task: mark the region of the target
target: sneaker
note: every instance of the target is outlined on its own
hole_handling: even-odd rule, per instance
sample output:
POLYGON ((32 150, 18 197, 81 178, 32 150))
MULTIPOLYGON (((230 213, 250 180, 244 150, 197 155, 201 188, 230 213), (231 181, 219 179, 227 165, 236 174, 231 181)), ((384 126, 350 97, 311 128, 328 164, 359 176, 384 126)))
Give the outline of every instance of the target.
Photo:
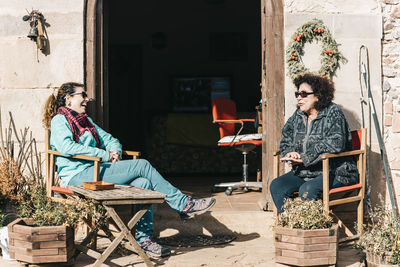
POLYGON ((215 198, 194 199, 192 197, 188 197, 188 201, 186 206, 180 214, 181 219, 186 220, 194 217, 194 216, 202 214, 206 212, 214 205, 216 201, 215 198))
POLYGON ((171 253, 170 249, 165 247, 163 247, 157 243, 152 241, 149 239, 145 241, 140 243, 139 242, 140 247, 144 250, 145 253, 152 257, 165 257, 170 255, 171 253))

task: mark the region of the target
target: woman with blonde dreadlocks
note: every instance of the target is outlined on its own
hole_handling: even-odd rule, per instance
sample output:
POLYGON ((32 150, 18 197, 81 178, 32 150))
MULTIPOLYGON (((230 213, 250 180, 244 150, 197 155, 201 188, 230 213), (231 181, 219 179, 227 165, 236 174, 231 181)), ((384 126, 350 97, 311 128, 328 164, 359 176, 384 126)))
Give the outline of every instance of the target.
MULTIPOLYGON (((166 201, 173 209, 179 213, 182 219, 188 219, 208 211, 215 203, 215 198, 194 199, 184 194, 165 180, 149 162, 143 159, 133 160, 121 160, 121 145, 118 140, 95 124, 91 118, 86 114, 86 107, 89 100, 83 84, 70 82, 62 85, 58 90, 56 97, 51 95, 47 101, 45 106, 43 122, 46 127, 51 129, 50 146, 65 156, 73 156, 78 154, 99 157, 103 160, 100 165, 100 180, 122 185, 132 185, 166 194, 166 201)), ((94 166, 91 162, 72 159, 64 157, 57 157, 56 162, 59 176, 65 185, 80 185, 84 182, 89 182, 94 166)), ((162 257, 170 255, 170 249, 161 246, 152 240, 153 232, 153 211, 151 207, 136 225, 136 239, 145 252, 151 256, 162 257)))

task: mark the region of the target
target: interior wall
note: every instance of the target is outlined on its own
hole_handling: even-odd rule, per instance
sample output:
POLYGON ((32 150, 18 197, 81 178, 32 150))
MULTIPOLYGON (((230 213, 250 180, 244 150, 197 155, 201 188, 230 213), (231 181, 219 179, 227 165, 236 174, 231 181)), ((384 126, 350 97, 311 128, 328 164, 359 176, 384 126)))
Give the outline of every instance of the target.
MULTIPOLYGON (((260 98, 260 14, 259 1, 241 1, 237 0, 225 1, 189 1, 173 0, 171 1, 126 1, 123 5, 118 1, 109 1, 109 30, 110 42, 114 44, 134 44, 142 47, 142 88, 141 103, 145 111, 168 111, 170 107, 170 82, 171 76, 196 76, 227 75, 232 77, 232 97, 237 103, 239 111, 253 111, 260 98), (247 34, 247 59, 223 61, 210 58, 209 49, 209 35, 214 32, 241 32, 247 34), (166 36, 166 47, 162 49, 152 48, 152 33, 163 32, 166 36)), ((115 88, 110 83, 110 92, 115 88)))

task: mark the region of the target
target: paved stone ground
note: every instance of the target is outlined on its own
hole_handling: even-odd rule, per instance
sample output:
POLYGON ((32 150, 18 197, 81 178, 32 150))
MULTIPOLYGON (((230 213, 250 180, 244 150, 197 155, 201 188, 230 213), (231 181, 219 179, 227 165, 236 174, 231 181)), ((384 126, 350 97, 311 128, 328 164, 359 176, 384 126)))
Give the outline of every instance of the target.
MULTIPOLYGON (((228 197, 223 192, 212 195, 217 198, 217 203, 210 212, 202 215, 186 222, 182 222, 177 214, 165 204, 155 206, 155 234, 164 237, 179 235, 198 235, 233 234, 237 236, 235 240, 228 244, 205 247, 178 248, 170 247, 173 253, 170 257, 162 259, 152 259, 154 266, 171 267, 262 267, 275 266, 274 254, 274 240, 271 227, 274 223, 272 212, 262 212, 256 205, 260 192, 248 192, 244 194, 236 193, 228 197)), ((340 247, 337 267, 348 266, 355 267, 364 266, 361 253, 352 247, 340 247)), ((145 267, 143 262, 135 253, 124 257, 114 254, 102 265, 112 267, 120 266, 133 267, 145 267)), ((73 266, 82 267, 91 266, 94 262, 93 258, 80 254, 73 266)), ((24 266, 15 261, 7 261, 0 259, 0 267, 19 267, 24 266)), ((104 249, 110 242, 105 239, 99 239, 98 243, 99 247, 104 249)), ((199 191, 186 187, 188 193, 199 191)), ((60 263, 50 265, 42 265, 47 267, 60 266, 60 263)), ((209 190, 202 190, 205 196, 209 196, 209 190)))
MULTIPOLYGON (((269 238, 259 237, 239 236, 237 240, 227 245, 203 248, 184 248, 174 249, 171 257, 157 260, 153 259, 154 266, 173 267, 230 267, 234 266, 241 267, 262 267, 275 266, 273 241, 269 238)), ((339 249, 339 258, 337 266, 342 267, 346 266, 357 267, 366 266, 360 260, 362 257, 359 251, 347 246, 339 249)), ((134 267, 144 267, 146 266, 137 255, 133 255, 122 257, 114 255, 102 265, 113 267, 119 266, 134 267)), ((94 262, 89 256, 80 255, 77 260, 74 266, 81 267, 91 266, 94 262)), ((18 267, 25 266, 15 261, 10 261, 0 260, 0 266, 18 267)), ((44 265, 42 266, 51 267, 60 266, 60 264, 44 265)))
MULTIPOLYGON (((203 248, 185 248, 173 249, 173 253, 170 258, 160 259, 152 259, 155 266, 172 267, 230 267, 234 266, 241 267, 262 267, 275 266, 273 240, 270 238, 255 236, 239 236, 236 240, 226 245, 203 248)), ((360 262, 362 256, 359 251, 350 247, 342 247, 339 251, 338 267, 346 266, 357 267, 365 266, 363 262, 360 262)), ((114 255, 102 266, 117 267, 115 266, 138 267, 145 267, 146 265, 141 261, 139 257, 133 254, 129 256, 121 257, 114 255)), ((91 266, 94 262, 89 256, 80 255, 77 260, 74 266, 81 267, 91 266)), ((8 261, 0 260, 0 266, 19 267, 24 266, 16 261, 8 261)), ((60 264, 43 265, 43 266, 50 267, 60 266, 60 264)))

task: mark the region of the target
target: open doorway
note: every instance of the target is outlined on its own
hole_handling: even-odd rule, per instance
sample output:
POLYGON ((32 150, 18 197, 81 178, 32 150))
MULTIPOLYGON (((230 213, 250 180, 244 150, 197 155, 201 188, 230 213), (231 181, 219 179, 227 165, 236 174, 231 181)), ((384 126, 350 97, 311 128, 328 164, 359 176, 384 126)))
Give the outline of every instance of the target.
MULTIPOLYGON (((207 0, 192 2, 178 0, 150 2, 142 1, 121 2, 104 0, 103 7, 105 32, 104 37, 106 59, 105 66, 108 84, 108 123, 110 132, 119 139, 126 149, 139 150, 162 173, 170 176, 219 174, 241 177, 242 159, 240 152, 232 149, 217 148, 218 132, 212 122, 210 107, 213 89, 206 86, 204 90, 209 94, 205 98, 193 97, 190 102, 181 101, 182 95, 177 94, 178 88, 189 91, 195 86, 211 83, 222 83, 224 88, 223 95, 231 98, 236 102, 238 111, 242 116, 255 116, 255 108, 261 97, 260 78, 261 66, 261 32, 260 1, 220 0, 207 0), (170 129, 191 127, 190 123, 202 124, 199 134, 201 141, 181 140, 170 129)), ((255 175, 258 167, 255 156, 250 155, 250 174, 255 175)))

